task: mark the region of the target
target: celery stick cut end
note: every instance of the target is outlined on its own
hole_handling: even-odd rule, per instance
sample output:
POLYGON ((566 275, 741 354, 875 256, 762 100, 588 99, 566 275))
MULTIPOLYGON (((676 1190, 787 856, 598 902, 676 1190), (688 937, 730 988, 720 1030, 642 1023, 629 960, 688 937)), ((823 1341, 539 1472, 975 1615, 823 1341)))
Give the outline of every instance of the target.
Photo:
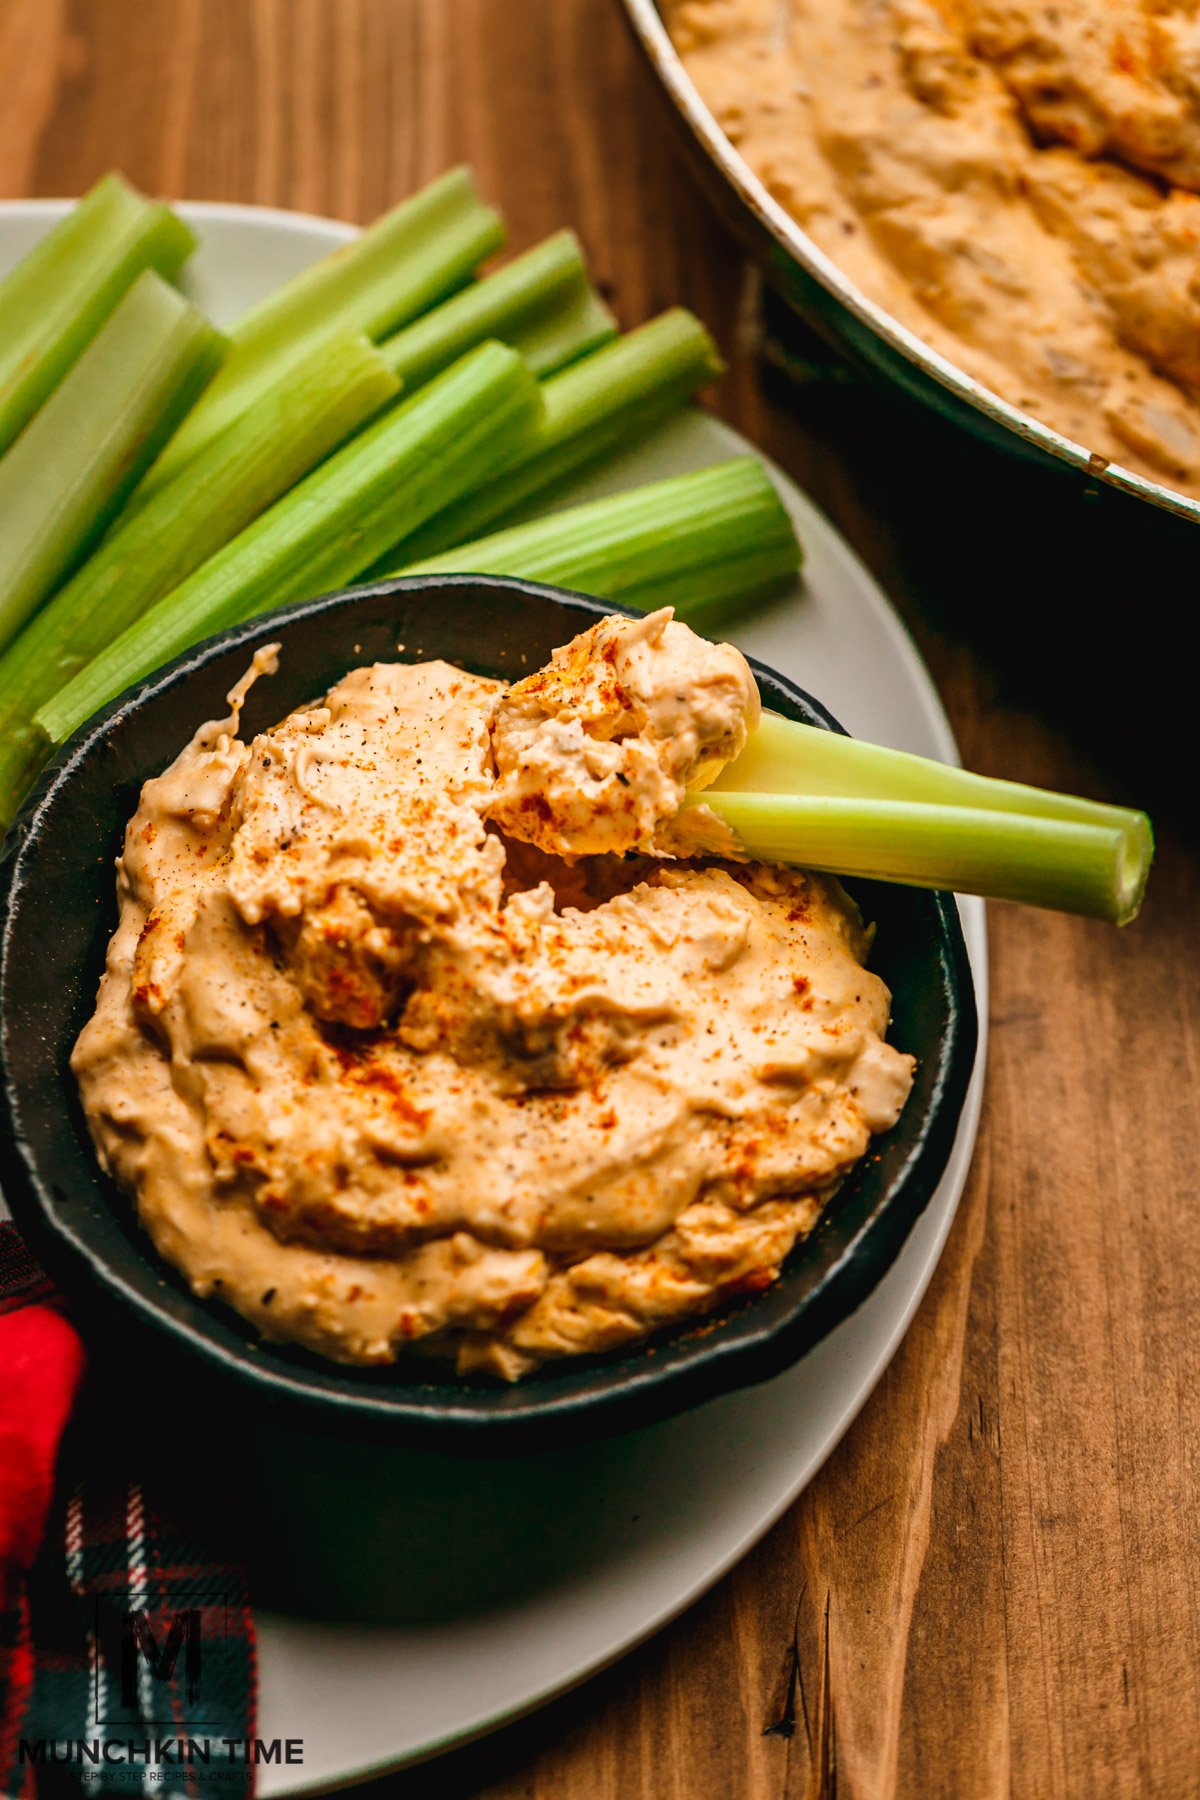
POLYGON ((1145 895, 1154 853, 1154 838, 1151 823, 1147 815, 1139 812, 1134 814, 1117 856, 1111 917, 1116 924, 1124 925, 1133 921, 1140 909, 1145 895))

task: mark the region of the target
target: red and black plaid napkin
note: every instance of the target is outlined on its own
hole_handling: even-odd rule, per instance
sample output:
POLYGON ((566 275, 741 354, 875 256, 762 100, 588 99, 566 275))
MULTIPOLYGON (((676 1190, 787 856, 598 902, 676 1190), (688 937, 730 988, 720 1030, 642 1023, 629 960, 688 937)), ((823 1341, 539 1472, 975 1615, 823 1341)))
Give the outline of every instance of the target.
POLYGON ((190 1436, 186 1414, 163 1417, 163 1406, 122 1371, 86 1357, 79 1337, 46 1278, 11 1225, 0 1222, 0 1794, 11 1800, 77 1800, 80 1795, 181 1793, 194 1800, 216 1793, 240 1800, 253 1792, 256 1678, 255 1641, 244 1570, 209 1524, 203 1506, 187 1505, 188 1458, 210 1459, 222 1452, 190 1436))

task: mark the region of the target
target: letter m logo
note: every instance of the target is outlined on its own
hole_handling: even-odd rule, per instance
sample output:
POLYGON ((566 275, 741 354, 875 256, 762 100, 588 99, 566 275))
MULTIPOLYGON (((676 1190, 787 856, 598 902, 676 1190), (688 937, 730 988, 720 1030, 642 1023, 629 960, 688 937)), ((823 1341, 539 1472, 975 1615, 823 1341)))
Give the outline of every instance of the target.
POLYGON ((126 1611, 122 1636, 122 1696, 124 1707, 136 1709, 139 1665, 139 1656, 144 1657, 154 1679, 159 1682, 169 1682, 174 1675, 181 1648, 184 1652, 185 1695, 189 1707, 197 1702, 200 1694, 201 1618, 198 1608, 179 1609, 173 1613, 164 1644, 160 1646, 146 1610, 139 1608, 126 1611))

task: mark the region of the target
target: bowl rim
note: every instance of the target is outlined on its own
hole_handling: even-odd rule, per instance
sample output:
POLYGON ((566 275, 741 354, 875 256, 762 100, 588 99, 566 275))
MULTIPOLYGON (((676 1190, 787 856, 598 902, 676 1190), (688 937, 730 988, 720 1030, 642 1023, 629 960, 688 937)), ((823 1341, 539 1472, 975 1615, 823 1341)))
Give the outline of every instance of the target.
POLYGON ((897 355, 993 422, 1085 476, 1181 517, 1200 522, 1200 501, 1108 460, 1001 397, 931 346, 860 289, 779 203, 729 139, 692 80, 670 36, 656 0, 619 0, 631 27, 660 83, 704 154, 787 256, 897 355))
MULTIPOLYGON (((502 1390, 523 1397, 513 1411, 490 1411, 446 1398, 444 1391, 422 1400, 419 1375, 407 1389, 352 1384, 363 1371, 330 1362, 327 1368, 346 1378, 347 1388, 329 1392, 309 1382, 304 1364, 271 1357, 276 1345, 251 1338, 235 1352, 209 1333, 202 1320, 214 1303, 189 1295, 201 1312, 197 1325, 175 1317, 130 1283, 108 1259, 74 1232, 21 1127, 20 1080, 10 1059, 6 1007, 14 940, 14 900, 25 884, 25 871, 51 821, 57 795, 130 717, 165 693, 184 687, 197 670, 237 648, 248 657, 290 624, 344 611, 367 599, 437 590, 479 589, 558 603, 585 625, 615 612, 638 618, 636 609, 518 578, 459 574, 391 578, 358 585, 274 611, 209 637, 124 692, 74 734, 39 775, 0 849, 0 1184, 28 1245, 69 1294, 101 1294, 138 1325, 165 1336, 173 1350, 186 1352, 251 1398, 283 1403, 329 1425, 378 1432, 429 1448, 514 1451, 595 1426, 596 1436, 650 1422, 782 1372, 862 1304, 894 1261, 939 1181, 952 1149, 975 1061, 977 1022, 974 982, 954 895, 931 893, 951 1004, 943 1058, 944 1078, 930 1105, 928 1127, 914 1153, 835 1262, 790 1313, 747 1336, 722 1341, 719 1326, 693 1341, 693 1353, 668 1366, 645 1356, 643 1344, 587 1362, 601 1380, 596 1390, 539 1397, 535 1384, 502 1390), (899 1225, 895 1242, 876 1247, 874 1240, 899 1225), (625 1355, 631 1366, 614 1380, 625 1355)), ((751 656, 754 673, 813 713, 830 730, 846 734, 825 707, 790 680, 751 656)), ((144 1237, 144 1257, 177 1281, 184 1281, 144 1237)), ((682 1323, 680 1334, 705 1323, 703 1317, 682 1323)), ((95 1164, 96 1182, 111 1181, 95 1164)))

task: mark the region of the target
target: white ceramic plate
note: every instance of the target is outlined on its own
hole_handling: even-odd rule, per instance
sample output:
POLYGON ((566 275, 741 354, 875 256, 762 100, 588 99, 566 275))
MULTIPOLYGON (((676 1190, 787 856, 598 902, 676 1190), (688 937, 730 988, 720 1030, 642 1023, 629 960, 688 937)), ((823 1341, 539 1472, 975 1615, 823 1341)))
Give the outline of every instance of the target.
MULTIPOLYGON (((977 1129, 985 1048, 986 949, 983 905, 971 900, 961 907, 980 1001, 979 1061, 947 1174, 896 1263, 869 1301, 797 1366, 771 1383, 717 1401, 661 1426, 584 1448, 486 1463, 348 1445, 278 1429, 255 1445, 251 1470, 261 1677, 260 1735, 304 1740, 303 1766, 260 1771, 263 1797, 302 1793, 380 1773, 437 1753, 531 1709, 614 1660, 686 1607, 746 1552, 794 1499, 846 1431, 892 1356, 931 1277, 963 1188, 977 1129)), ((807 547, 804 583, 736 635, 744 648, 812 690, 853 732, 915 752, 955 761, 955 742, 929 677, 901 623, 844 540, 777 468, 772 470, 807 547)), ((347 225, 263 209, 197 203, 182 209, 203 237, 188 277, 189 291, 222 323, 353 232, 347 225)), ((580 482, 578 495, 671 475, 750 448, 737 434, 698 411, 645 440, 602 478, 580 482)), ((64 209, 58 202, 0 204, 0 273, 18 258, 64 209)))

